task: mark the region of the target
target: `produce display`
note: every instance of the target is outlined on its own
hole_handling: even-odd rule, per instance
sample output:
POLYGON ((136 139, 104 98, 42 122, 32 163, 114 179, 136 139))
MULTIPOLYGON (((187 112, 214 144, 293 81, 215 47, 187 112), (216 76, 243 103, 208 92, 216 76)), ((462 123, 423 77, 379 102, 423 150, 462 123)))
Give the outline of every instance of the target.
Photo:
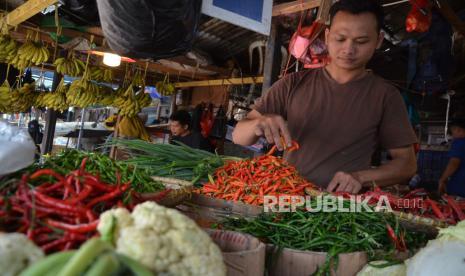
POLYGON ((114 244, 118 253, 129 256, 147 267, 157 275, 210 275, 214 276, 227 275, 221 252, 217 245, 213 243, 208 234, 200 228, 191 220, 176 210, 163 207, 153 202, 146 202, 136 206, 132 213, 123 208, 109 210, 101 215, 98 230, 104 236, 108 236, 110 241, 114 244), (113 229, 112 233, 108 233, 109 229, 113 229))
MULTIPOLYGON (((72 106, 83 108, 97 104, 116 107, 121 118, 116 128, 121 137, 132 139, 114 139, 105 146, 117 146, 130 154, 129 160, 115 161, 102 154, 70 150, 43 158, 40 162, 0 179, 0 231, 8 232, 0 235, 0 272, 5 275, 225 275, 226 270, 221 251, 201 228, 178 211, 160 206, 153 202, 173 191, 151 177, 168 177, 195 184, 197 193, 221 200, 263 206, 265 196, 340 196, 344 198, 343 207, 348 207, 352 195, 347 193, 326 193, 299 175, 298 170, 280 157, 273 156, 276 146, 266 155, 250 159, 229 157, 191 148, 182 144, 151 144, 149 135, 137 114, 152 103, 152 97, 144 91, 148 63, 144 72, 138 67, 128 70, 117 91, 102 82, 111 83, 114 77, 111 68, 89 64, 89 54, 85 63, 71 49, 66 57, 60 57, 53 61, 57 73, 78 78, 68 85, 62 78, 54 92, 36 92, 36 83, 23 83, 20 75, 13 85, 5 81, 0 87, 0 113, 26 112, 33 106, 63 111, 72 106)), ((371 262, 358 275, 434 275, 439 273, 452 274, 463 267, 463 259, 460 254, 465 253, 465 202, 450 196, 435 197, 420 188, 402 196, 392 194, 375 187, 358 198, 374 205, 384 196, 395 213, 361 212, 308 212, 301 209, 286 213, 266 213, 254 218, 229 217, 218 224, 221 228, 250 234, 279 249, 289 249, 327 253, 326 261, 317 271, 317 275, 329 275, 337 263, 339 254, 363 251, 367 253, 371 262), (415 254, 432 235, 407 229, 398 220, 411 217, 432 221, 427 227, 453 225, 440 231, 440 235, 415 254), (403 264, 395 256, 398 251, 415 255, 403 264), (436 265, 433 259, 448 263, 443 266, 436 265)), ((29 32, 24 43, 19 43, 7 34, 0 35, 0 61, 20 69, 21 75, 25 68, 49 62, 50 54, 47 46, 29 32)), ((172 95, 176 89, 167 76, 155 84, 157 91, 164 96, 172 95)), ((295 142, 286 151, 299 150, 299 145, 295 142)))
POLYGON ((87 159, 83 159, 79 169, 71 172, 66 175, 62 175, 51 169, 40 169, 30 175, 24 174, 21 180, 14 185, 10 185, 2 190, 2 218, 4 230, 10 232, 14 231, 24 233, 46 252, 72 248, 80 244, 95 233, 98 222, 98 214, 116 205, 124 206, 125 197, 130 196, 131 183, 121 183, 119 178, 116 183, 109 184, 101 181, 98 176, 86 172, 86 165, 87 159), (55 181, 45 180, 30 188, 29 181, 43 177, 53 177, 55 181))
MULTIPOLYGON (((203 185, 197 192, 213 197, 228 200, 237 201, 241 201, 248 204, 257 205, 262 205, 264 196, 265 195, 277 196, 282 195, 305 195, 305 189, 309 188, 313 189, 316 187, 299 175, 296 169, 281 158, 270 155, 275 151, 275 147, 268 154, 249 160, 231 161, 226 163, 226 165, 216 170, 213 177, 210 178, 210 182, 203 185)), ((286 150, 290 151, 298 149, 298 145, 294 142, 294 146, 286 150)))
MULTIPOLYGON (((153 193, 164 189, 162 184, 153 180, 147 170, 140 167, 134 167, 122 161, 116 161, 104 155, 98 153, 81 151, 70 149, 61 152, 53 156, 45 158, 42 163, 33 165, 12 175, 7 179, 0 181, 0 189, 20 179, 24 173, 32 174, 40 169, 51 169, 60 174, 65 175, 70 173, 80 166, 83 160, 87 158, 86 167, 86 172, 100 177, 101 180, 106 183, 117 183, 119 176, 122 183, 131 183, 132 189, 139 193, 153 193)), ((36 183, 33 179, 32 184, 36 183)))
MULTIPOLYGON (((410 250, 420 247, 426 239, 425 234, 409 232, 401 226, 393 215, 376 212, 356 212, 352 213, 342 212, 309 212, 299 208, 294 212, 264 214, 257 218, 252 219, 240 218, 230 218, 219 223, 222 229, 244 232, 257 237, 280 248, 286 248, 329 253, 325 265, 319 268, 319 275, 329 275, 331 260, 336 259, 338 254, 360 251, 366 251, 371 258, 375 258, 381 249, 389 254, 389 252, 410 250)), ((344 199, 342 207, 349 208, 352 202, 344 199)), ((311 208, 317 208, 317 201, 311 201, 311 208)))
POLYGON ((227 160, 242 160, 239 158, 226 156, 222 156, 198 149, 194 149, 180 143, 176 145, 168 144, 154 144, 138 140, 131 140, 115 139, 107 145, 114 145, 131 151, 132 157, 124 162, 138 167, 147 169, 152 175, 159 176, 166 176, 191 181, 195 185, 200 186, 208 180, 208 175, 212 175, 216 169, 222 167, 227 160))

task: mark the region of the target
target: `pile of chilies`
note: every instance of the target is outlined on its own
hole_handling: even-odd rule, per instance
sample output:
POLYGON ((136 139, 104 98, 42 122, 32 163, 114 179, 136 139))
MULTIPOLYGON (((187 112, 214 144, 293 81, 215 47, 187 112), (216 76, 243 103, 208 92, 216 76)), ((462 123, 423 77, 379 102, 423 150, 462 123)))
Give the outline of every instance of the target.
MULTIPOLYGON (((226 200, 239 201, 249 204, 256 205, 263 205, 264 195, 274 196, 287 195, 305 195, 305 188, 316 188, 313 184, 309 182, 299 175, 296 169, 281 158, 271 155, 276 151, 275 145, 268 154, 249 160, 233 161, 216 170, 214 174, 210 179, 209 183, 204 184, 197 192, 213 197, 226 200)), ((292 147, 284 149, 289 152, 300 148, 294 141, 292 147)))
POLYGON ((51 169, 41 169, 30 175, 25 174, 19 182, 13 194, 0 196, 0 214, 3 227, 13 227, 5 230, 26 233, 29 238, 42 248, 46 252, 69 249, 77 247, 83 242, 96 233, 96 228, 99 221, 98 218, 100 213, 116 205, 123 206, 123 198, 130 187, 130 183, 120 183, 119 176, 116 184, 108 184, 100 181, 99 177, 85 172, 86 159, 83 159, 80 168, 64 176, 51 169), (56 179, 52 181, 47 181, 34 187, 29 186, 28 181, 38 178, 49 179, 56 179))

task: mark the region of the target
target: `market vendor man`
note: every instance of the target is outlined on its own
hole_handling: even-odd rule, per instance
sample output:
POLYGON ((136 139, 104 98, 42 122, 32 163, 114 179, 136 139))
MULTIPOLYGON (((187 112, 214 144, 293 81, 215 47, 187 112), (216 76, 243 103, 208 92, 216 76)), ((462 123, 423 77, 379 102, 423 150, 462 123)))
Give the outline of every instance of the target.
POLYGON ((391 84, 366 69, 366 65, 382 42, 383 36, 381 29, 384 17, 382 7, 374 1, 340 0, 330 8, 330 25, 325 32, 325 37, 330 60, 326 67, 290 74, 276 82, 266 94, 257 100, 247 118, 238 123, 233 133, 233 141, 238 144, 249 145, 254 144, 261 135, 282 150, 284 146, 280 141, 282 136, 288 146, 293 139, 300 144, 300 149, 286 154, 288 162, 295 166, 302 176, 329 191, 342 191, 357 193, 364 187, 375 183, 380 186, 391 185, 408 180, 416 171, 416 160, 412 144, 418 140, 409 122, 407 111, 399 91, 391 84), (376 168, 370 168, 371 157, 378 144, 388 151, 393 160, 376 168))
POLYGON ((180 142, 190 147, 207 151, 214 152, 213 148, 207 139, 203 137, 201 133, 192 131, 191 126, 191 116, 187 111, 183 110, 179 110, 171 115, 169 119, 169 125, 171 133, 172 133, 171 142, 175 141, 180 142))

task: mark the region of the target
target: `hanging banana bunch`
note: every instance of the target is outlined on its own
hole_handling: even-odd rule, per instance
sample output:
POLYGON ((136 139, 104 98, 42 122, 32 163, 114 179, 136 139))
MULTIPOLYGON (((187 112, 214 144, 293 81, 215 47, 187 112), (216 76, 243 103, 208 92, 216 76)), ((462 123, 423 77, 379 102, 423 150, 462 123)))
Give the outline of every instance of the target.
POLYGON ((66 75, 74 77, 82 76, 85 70, 85 66, 84 62, 74 56, 74 55, 75 54, 70 51, 68 55, 68 57, 64 58, 66 57, 57 58, 54 63, 57 72, 63 75, 66 75))
POLYGON ((132 81, 132 85, 140 87, 145 87, 145 78, 141 73, 140 71, 137 71, 134 76, 132 81))
POLYGON ((112 70, 108 68, 96 67, 91 67, 90 72, 90 79, 101 82, 108 82, 108 83, 112 82, 113 78, 113 72, 112 70))
POLYGON ((13 65, 18 69, 23 70, 27 67, 32 65, 36 65, 36 66, 45 62, 49 59, 50 54, 46 46, 42 44, 39 38, 39 34, 37 31, 34 41, 31 38, 30 32, 27 37, 27 41, 22 45, 18 48, 17 55, 9 62, 13 65))
POLYGON ((0 86, 0 112, 5 113, 6 113, 11 104, 10 91, 11 88, 7 80, 5 79, 4 83, 0 86))
POLYGON ((8 63, 16 56, 17 52, 17 46, 16 41, 6 34, 4 34, 0 36, 0 62, 8 63))
POLYGON ((35 102, 36 95, 35 90, 35 83, 26 83, 18 89, 18 88, 11 90, 10 97, 10 104, 6 113, 13 113, 26 112, 35 102))
POLYGON ((98 103, 104 106, 111 106, 113 103, 116 96, 116 95, 112 89, 107 87, 102 87, 100 90, 99 96, 98 103))
POLYGON ((119 109, 119 114, 123 116, 127 116, 130 117, 135 116, 141 111, 141 107, 134 94, 133 88, 131 84, 130 86, 125 89, 123 93, 116 98, 113 105, 119 109))
POLYGON ((82 108, 84 108, 96 103, 98 98, 99 91, 99 87, 95 84, 85 78, 79 79, 72 82, 69 88, 67 95, 67 101, 70 106, 76 106, 82 108))
POLYGON ((147 107, 148 105, 149 107, 152 102, 152 99, 149 94, 144 92, 145 91, 140 90, 138 94, 136 95, 136 99, 138 102, 141 108, 147 107))
POLYGON ((164 80, 162 81, 158 81, 155 86, 156 86, 156 88, 157 92, 163 96, 168 96, 172 95, 175 91, 175 87, 174 84, 170 83, 169 78, 169 74, 166 74, 164 80))
POLYGON ((135 139, 141 139, 147 141, 151 141, 150 136, 145 128, 145 127, 140 118, 137 116, 130 117, 126 116, 122 116, 120 121, 117 127, 119 135, 123 137, 135 139))
POLYGON ((146 63, 145 70, 142 76, 141 71, 138 71, 133 79, 133 81, 132 85, 140 88, 138 92, 136 94, 136 99, 139 104, 140 107, 143 108, 148 106, 152 103, 152 99, 148 93, 145 93, 146 77, 148 65, 148 63, 146 63))
MULTIPOLYGON (((42 97, 40 101, 42 105, 41 106, 47 107, 51 109, 58 110, 63 112, 65 110, 69 107, 66 96, 68 88, 65 84, 64 82, 64 78, 62 78, 55 91, 46 93, 41 93, 42 97)), ((36 102, 38 101, 37 99, 36 102)))

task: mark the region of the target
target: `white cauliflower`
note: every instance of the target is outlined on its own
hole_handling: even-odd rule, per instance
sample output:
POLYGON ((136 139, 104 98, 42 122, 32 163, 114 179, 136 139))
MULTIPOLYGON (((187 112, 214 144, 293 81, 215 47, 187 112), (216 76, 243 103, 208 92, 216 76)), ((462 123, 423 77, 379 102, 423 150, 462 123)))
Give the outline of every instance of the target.
POLYGON ((226 268, 223 262, 222 253, 216 244, 210 239, 209 235, 196 225, 192 220, 175 210, 166 208, 153 202, 146 202, 136 206, 131 215, 126 209, 119 208, 107 211, 101 215, 98 227, 99 232, 104 235, 106 229, 112 228, 111 224, 114 223, 113 241, 118 252, 131 257, 145 265, 158 275, 194 275, 209 276, 226 275, 226 268))
POLYGON ((0 274, 3 276, 12 276, 17 275, 23 270, 30 265, 44 257, 43 251, 38 247, 24 235, 19 233, 10 233, 8 234, 0 234, 0 274))

